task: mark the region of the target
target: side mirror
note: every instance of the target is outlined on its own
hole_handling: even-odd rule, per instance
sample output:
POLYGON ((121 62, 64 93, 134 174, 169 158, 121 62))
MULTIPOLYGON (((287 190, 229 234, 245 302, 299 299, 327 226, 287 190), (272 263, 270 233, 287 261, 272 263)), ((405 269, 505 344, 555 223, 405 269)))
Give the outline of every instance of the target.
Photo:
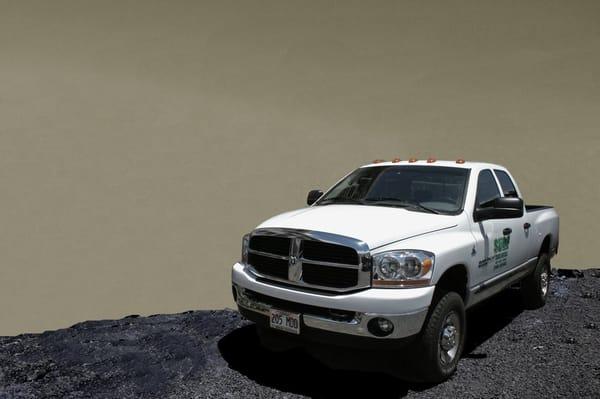
POLYGON ((312 190, 308 193, 307 200, 307 205, 309 205, 309 206, 313 204, 323 195, 323 191, 319 190, 312 190))
POLYGON ((498 219, 519 218, 523 216, 524 204, 522 198, 506 197, 499 197, 485 204, 481 207, 475 209, 474 214, 474 220, 477 222, 490 219, 498 219))

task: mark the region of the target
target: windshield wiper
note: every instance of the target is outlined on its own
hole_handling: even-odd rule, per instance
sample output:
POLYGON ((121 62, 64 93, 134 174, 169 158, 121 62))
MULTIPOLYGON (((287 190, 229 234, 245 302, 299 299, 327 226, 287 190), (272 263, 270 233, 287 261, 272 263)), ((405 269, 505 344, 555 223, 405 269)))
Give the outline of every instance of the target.
POLYGON ((319 202, 317 205, 324 205, 337 203, 338 204, 353 204, 364 205, 364 202, 361 200, 351 198, 343 197, 334 197, 336 198, 325 199, 319 202))
POLYGON ((419 203, 411 203, 411 206, 415 207, 421 210, 431 213, 437 214, 441 214, 443 213, 437 210, 426 206, 425 206, 419 203))
POLYGON ((374 205, 391 206, 416 209, 422 211, 435 214, 442 214, 442 212, 432 208, 423 205, 419 203, 405 201, 393 198, 383 198, 379 199, 369 199, 366 201, 374 205))

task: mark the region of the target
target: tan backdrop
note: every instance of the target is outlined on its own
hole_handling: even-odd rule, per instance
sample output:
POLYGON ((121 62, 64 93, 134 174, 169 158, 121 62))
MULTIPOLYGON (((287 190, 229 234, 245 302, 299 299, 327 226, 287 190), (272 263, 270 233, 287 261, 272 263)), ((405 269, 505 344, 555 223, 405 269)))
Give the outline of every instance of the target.
POLYGON ((345 172, 372 159, 411 156, 484 160, 503 164, 513 171, 529 202, 555 204, 561 216, 561 244, 556 266, 584 268, 598 265, 594 255, 600 233, 598 159, 600 144, 600 1, 432 2, 298 2, 105 1, 0 2, 0 335, 62 327, 86 319, 231 306, 228 270, 238 257, 241 235, 272 214, 303 206, 308 189, 327 187, 345 172))

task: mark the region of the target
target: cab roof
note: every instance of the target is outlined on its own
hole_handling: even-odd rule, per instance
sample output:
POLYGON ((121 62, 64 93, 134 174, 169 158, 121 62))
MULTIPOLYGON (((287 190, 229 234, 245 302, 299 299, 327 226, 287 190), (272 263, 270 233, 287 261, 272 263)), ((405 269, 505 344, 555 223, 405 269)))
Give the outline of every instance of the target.
POLYGON ((427 159, 422 159, 416 160, 412 159, 410 160, 377 161, 361 166, 361 167, 391 166, 428 166, 449 167, 471 169, 475 170, 490 169, 495 169, 506 170, 506 168, 500 165, 496 164, 480 162, 464 161, 462 164, 456 161, 442 160, 436 160, 432 161, 427 159))

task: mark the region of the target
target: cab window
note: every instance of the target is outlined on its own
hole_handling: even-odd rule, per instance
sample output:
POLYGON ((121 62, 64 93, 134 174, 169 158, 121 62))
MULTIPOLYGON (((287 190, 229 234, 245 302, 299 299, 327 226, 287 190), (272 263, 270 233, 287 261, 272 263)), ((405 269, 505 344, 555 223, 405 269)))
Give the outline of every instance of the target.
POLYGON ((518 195, 515 187, 509 175, 505 171, 496 169, 494 171, 497 177, 501 187, 502 187, 503 195, 507 197, 517 197, 518 195))
POLYGON ((479 174, 478 179, 477 190, 477 194, 476 201, 477 207, 482 207, 491 206, 491 202, 495 199, 500 197, 500 193, 495 179, 491 171, 489 170, 482 170, 479 174))

